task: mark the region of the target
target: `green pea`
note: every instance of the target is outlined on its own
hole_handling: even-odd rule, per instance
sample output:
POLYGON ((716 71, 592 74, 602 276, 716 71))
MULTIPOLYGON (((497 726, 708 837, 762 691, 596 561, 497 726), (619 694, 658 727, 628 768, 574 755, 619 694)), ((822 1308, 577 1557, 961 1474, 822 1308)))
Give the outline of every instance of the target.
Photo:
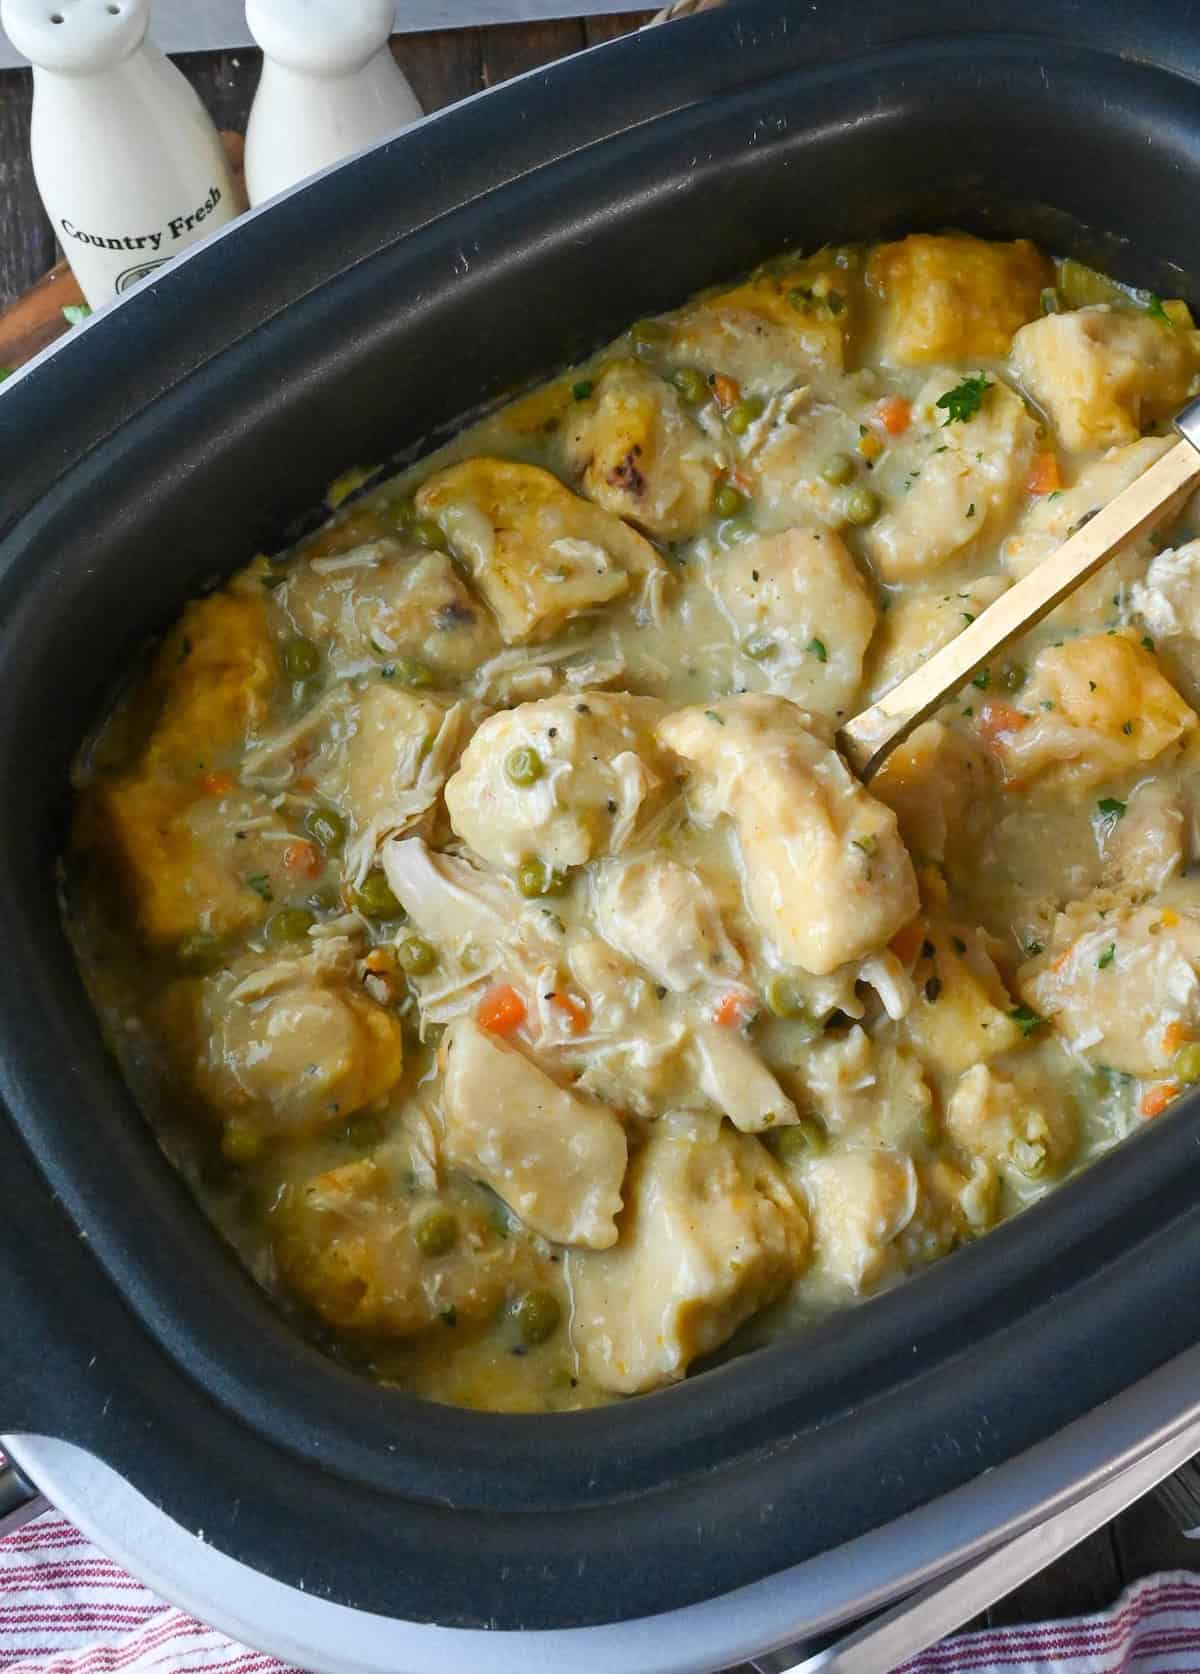
POLYGON ((327 805, 312 807, 305 816, 303 823, 305 832, 327 853, 335 853, 341 850, 347 834, 347 825, 345 819, 337 809, 327 805))
POLYGON ((567 881, 564 876, 537 857, 528 857, 519 864, 517 875, 518 886, 521 893, 527 899, 561 895, 565 890, 567 881))
POLYGON ((318 888, 307 896, 307 904, 316 913, 331 912, 340 907, 340 898, 336 889, 331 885, 326 884, 318 888))
POLYGON ((190 974, 200 975, 209 974, 224 967, 227 957, 227 944, 225 938, 208 931, 198 930, 183 937, 176 947, 176 960, 181 969, 190 974))
POLYGON ((506 759, 505 766, 506 775, 513 784, 523 788, 531 786, 537 782, 544 776, 545 768, 541 757, 536 750, 526 746, 517 748, 510 752, 506 759))
POLYGON ((703 373, 697 369, 689 367, 676 369, 670 380, 685 402, 691 405, 701 405, 708 399, 710 391, 707 379, 703 373))
POLYGON ((769 1010, 776 1016, 782 1018, 802 1018, 808 1015, 806 999, 803 991, 794 979, 781 975, 774 975, 769 979, 764 996, 769 1010))
POLYGON ((398 656, 387 664, 384 671, 385 677, 396 680, 403 686, 414 688, 424 688, 434 685, 434 674, 427 665, 415 658, 407 656, 398 656))
POLYGON ((853 525, 862 526, 869 524, 877 518, 881 509, 880 498, 874 491, 866 488, 858 488, 847 497, 844 510, 847 521, 853 525))
POLYGON ((827 1146, 827 1134, 821 1123, 813 1117, 801 1116, 798 1122, 775 1130, 769 1137, 768 1145, 780 1162, 787 1163, 822 1154, 827 1146))
POLYGON ((726 416, 726 426, 732 434, 743 435, 764 410, 764 401, 759 396, 750 396, 740 400, 732 406, 726 416))
POLYGON ((367 875, 362 884, 354 893, 354 904, 366 918, 386 920, 400 917, 403 910, 382 871, 373 871, 367 875))
POLYGON ((517 1322, 522 1338, 527 1344, 534 1345, 544 1343, 554 1334, 561 1320, 561 1306, 557 1298, 550 1290, 536 1289, 528 1292, 522 1299, 516 1311, 517 1322))
POLYGON ((1027 671, 1024 666, 1014 664, 1007 667, 1003 674, 1003 687, 1010 692, 1015 692, 1023 686, 1027 677, 1027 671))
POLYGON ((713 498, 714 509, 721 518, 726 519, 735 517, 745 509, 749 499, 729 483, 722 483, 717 486, 713 498))
POLYGON ((282 660, 284 671, 288 678, 294 681, 300 681, 309 679, 316 675, 321 665, 321 655, 318 647, 309 640, 302 638, 293 638, 285 643, 282 653, 282 660))
POLYGON ((364 1114, 356 1117, 347 1123, 340 1136, 346 1143, 359 1150, 370 1150, 380 1144, 386 1136, 387 1130, 386 1124, 380 1115, 372 1114, 364 1114))
POLYGON ((236 1164, 250 1163, 261 1153, 263 1140, 261 1134, 246 1122, 235 1118, 226 1122, 221 1141, 221 1153, 227 1161, 236 1164))
POLYGON ((305 940, 309 930, 316 922, 314 913, 307 908, 284 908, 273 915, 267 922, 265 934, 269 945, 279 947, 305 940))
POLYGON ((413 1236, 419 1250, 427 1257, 436 1257, 444 1255, 452 1249, 458 1240, 459 1228, 456 1216, 448 1209, 440 1205, 431 1208, 413 1223, 413 1236))
POLYGON ((433 945, 423 937, 413 936, 400 943, 397 949, 397 957, 402 968, 410 975, 424 975, 432 971, 438 963, 438 954, 433 945))
POLYGON ((1181 1083, 1190 1084, 1200 1081, 1200 1043, 1194 1043, 1185 1046, 1176 1054, 1173 1063, 1173 1070, 1176 1077, 1181 1083))
POLYGON ((411 536, 420 546, 445 553, 449 551, 449 544, 446 536, 441 527, 431 519, 419 518, 411 525, 409 532, 411 536))
POLYGON ((768 659, 776 655, 779 648, 777 644, 769 635, 764 634, 752 635, 742 643, 742 649, 745 655, 753 660, 760 661, 768 659))
POLYGON ((644 319, 635 323, 630 330, 630 339, 637 348, 647 348, 664 343, 670 338, 670 330, 666 325, 656 319, 644 319))
POLYGON ((855 478, 857 468, 854 459, 848 454, 839 452, 830 456, 820 473, 826 482, 836 486, 845 486, 855 478))

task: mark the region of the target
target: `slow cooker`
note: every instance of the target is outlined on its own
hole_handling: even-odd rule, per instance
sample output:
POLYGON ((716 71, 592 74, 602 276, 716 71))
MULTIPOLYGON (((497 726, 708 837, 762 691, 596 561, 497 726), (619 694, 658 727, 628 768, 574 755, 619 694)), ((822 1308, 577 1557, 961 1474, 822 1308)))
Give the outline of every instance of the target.
MULTIPOLYGON (((1185 207, 1200 186, 1200 6, 1193 0, 980 0, 965 17, 937 0, 735 0, 732 5, 583 54, 434 117, 236 225, 105 313, 0 393, 0 1180, 0 1335, 10 1362, 0 1392, 0 1430, 49 1492, 115 1551, 133 1517, 110 1475, 216 1554, 295 1596, 433 1633, 488 1630, 513 1668, 532 1667, 542 1635, 599 1634, 694 1609, 707 1624, 687 1646, 625 1659, 639 1668, 704 1668, 858 1613, 1032 1521, 1181 1431, 1190 1418, 1200 1320, 1200 1097, 1194 1095, 1043 1203, 899 1289, 664 1392, 597 1411, 528 1418, 441 1409, 359 1381, 295 1335, 212 1232, 156 1145, 103 1046, 59 924, 55 885, 73 752, 140 650, 194 592, 303 529, 323 485, 347 468, 412 453, 479 405, 586 352, 623 326, 780 249, 950 224, 997 236, 1028 235, 1163 294, 1197 297, 1200 226, 1185 207), (80 1500, 66 1444, 102 1462, 80 1500), (800 1585, 850 1553, 841 1581, 800 1585), (892 1556, 873 1570, 860 1554, 883 1543, 892 1556)), ((372 1666, 314 1644, 289 1653, 312 1667, 372 1666)), ((222 1582, 214 1574, 192 1607, 220 1621, 222 1582)), ((125 1554, 149 1574, 153 1542, 125 1554)))

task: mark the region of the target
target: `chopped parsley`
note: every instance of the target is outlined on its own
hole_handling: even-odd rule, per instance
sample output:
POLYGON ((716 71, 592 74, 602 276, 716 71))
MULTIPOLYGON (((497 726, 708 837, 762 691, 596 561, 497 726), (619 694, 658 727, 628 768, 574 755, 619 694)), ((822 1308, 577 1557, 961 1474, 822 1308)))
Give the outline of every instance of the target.
POLYGON ((973 501, 969 506, 969 507, 965 515, 967 519, 971 519, 975 517, 976 513, 975 503, 973 501))
POLYGON ((823 663, 827 662, 828 653, 825 643, 819 638, 814 637, 807 646, 807 650, 816 657, 819 662, 823 663))
POLYGON ((1132 735, 1133 729, 1133 724, 1131 720, 1127 720, 1122 727, 1122 731, 1124 735, 1128 736, 1132 735))
POLYGON ((573 384, 572 393, 574 400, 583 401, 590 397, 595 386, 591 380, 582 380, 573 384))
POLYGON ((1036 957, 1044 951, 1044 946, 1042 942, 1035 937, 1031 937, 1025 942, 1023 951, 1026 957, 1031 959, 1036 957))
POLYGON ((265 902, 271 902, 274 898, 273 893, 268 875, 259 873, 246 878, 247 885, 265 902))
POLYGON ((1097 968, 1102 970, 1113 964, 1115 957, 1115 943, 1110 943, 1101 954, 1097 962, 1097 968))
POLYGON ((965 955, 967 951, 967 943, 960 937, 954 934, 951 938, 951 942, 954 949, 959 955, 965 955))
POLYGON ((991 676, 990 669, 986 667, 972 679, 972 685, 981 690, 985 690, 989 687, 991 676))
POLYGON ((1152 653, 1155 647, 1153 639, 1148 635, 1144 635, 1141 640, 1141 644, 1143 648, 1152 653))
POLYGON ((1127 803, 1116 798, 1107 797, 1099 800, 1097 806, 1100 814, 1106 818, 1115 821, 1120 819, 1126 811, 1127 803))
POLYGON ((80 324, 90 316, 92 312, 91 308, 85 304, 69 304, 62 308, 63 318, 72 326, 80 324))
POLYGON ((965 422, 973 418, 980 411, 984 394, 992 386, 990 381, 982 372, 973 376, 969 375, 961 382, 938 398, 936 407, 948 413, 943 426, 955 422, 965 422))
POLYGON ((1169 326, 1173 324, 1170 317, 1167 313, 1160 298, 1152 293, 1148 296, 1146 311, 1148 315, 1161 321, 1169 326))
POLYGON ((0 367, 0 382, 4 381, 13 375, 13 368, 5 367, 0 367))
POLYGON ((705 711, 705 716, 720 726, 725 726, 725 721, 723 717, 714 710, 709 709, 705 711))
POLYGON ((864 854, 869 857, 873 856, 877 853, 879 845, 879 839, 874 833, 852 838, 852 844, 864 854))
POLYGON ((1036 1030, 1044 1025, 1045 1019, 1035 1012, 1028 1005, 1019 1005, 1009 1012, 1010 1019, 1016 1023, 1022 1035, 1027 1038, 1036 1030))
POLYGON ((964 611, 960 613, 964 620, 968 625, 976 620, 975 613, 964 611))

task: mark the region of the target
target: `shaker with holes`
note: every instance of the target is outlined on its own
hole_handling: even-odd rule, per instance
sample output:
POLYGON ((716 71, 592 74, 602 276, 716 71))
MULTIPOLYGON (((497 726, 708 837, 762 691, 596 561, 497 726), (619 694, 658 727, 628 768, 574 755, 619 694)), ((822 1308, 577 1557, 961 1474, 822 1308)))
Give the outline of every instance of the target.
POLYGON ((31 143, 37 185, 60 243, 90 305, 95 308, 118 296, 240 212, 240 194, 215 126, 183 76, 147 38, 151 0, 0 0, 0 20, 14 46, 34 63, 34 96, 31 143))
POLYGON ((263 71, 246 133, 246 181, 253 206, 365 148, 379 143, 422 115, 421 108, 387 45, 394 16, 394 0, 246 0, 247 24, 264 55, 263 71))

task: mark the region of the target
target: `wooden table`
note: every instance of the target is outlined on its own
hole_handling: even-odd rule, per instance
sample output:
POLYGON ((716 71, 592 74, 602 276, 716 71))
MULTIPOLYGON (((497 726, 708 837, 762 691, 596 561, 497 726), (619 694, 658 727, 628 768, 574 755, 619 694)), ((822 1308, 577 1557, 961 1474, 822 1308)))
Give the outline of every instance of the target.
MULTIPOLYGON (((1129 1580, 1164 1568, 1200 1569, 1200 1544, 1183 1539, 1161 1503, 1151 1495, 992 1609, 978 1627, 1085 1613, 1106 1607, 1129 1580)), ((445 32, 396 38, 392 49, 426 110, 433 110, 521 72, 621 34, 647 20, 648 11, 589 20, 445 32)), ((49 270, 59 254, 37 195, 27 154, 31 85, 26 72, 0 72, 0 306, 14 302, 49 270)), ((259 71, 254 52, 242 51, 190 55, 178 60, 221 128, 243 131, 259 71)))

